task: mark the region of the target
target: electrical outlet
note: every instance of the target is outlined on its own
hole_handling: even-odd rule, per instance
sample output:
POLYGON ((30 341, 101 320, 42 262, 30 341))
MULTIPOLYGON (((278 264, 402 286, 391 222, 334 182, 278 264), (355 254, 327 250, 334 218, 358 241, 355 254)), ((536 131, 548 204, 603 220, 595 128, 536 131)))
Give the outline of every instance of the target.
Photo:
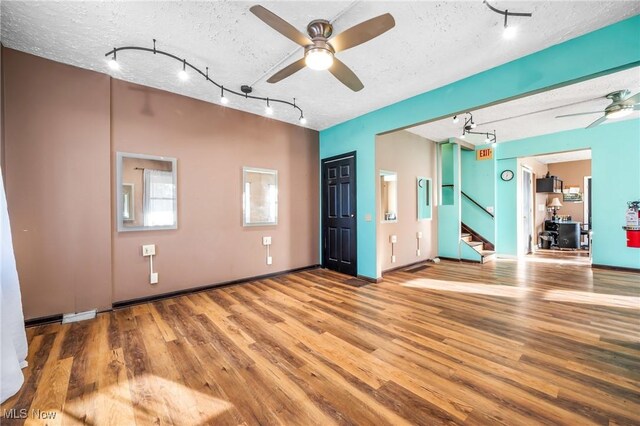
POLYGON ((418 256, 418 258, 421 254, 421 253, 420 249, 417 249, 416 252, 416 256, 418 256))
POLYGON ((395 235, 391 235, 390 238, 390 242, 393 243, 397 243, 397 236, 395 235))
POLYGON ((421 239, 422 237, 422 232, 420 231, 419 230, 416 234, 417 239, 421 239))
POLYGON ((150 276, 150 284, 157 284, 158 282, 158 273, 151 273, 150 276))
POLYGON ((391 257, 391 263, 395 263, 396 261, 396 257, 397 256, 393 255, 391 257))
POLYGON ((262 238, 262 244, 265 246, 273 244, 270 236, 267 236, 262 238))
POLYGON ((142 248, 142 255, 144 256, 148 256, 155 255, 155 245, 151 244, 152 245, 143 245, 142 248))
POLYGON ((272 257, 273 256, 268 256, 267 259, 267 265, 272 265, 273 260, 272 257))

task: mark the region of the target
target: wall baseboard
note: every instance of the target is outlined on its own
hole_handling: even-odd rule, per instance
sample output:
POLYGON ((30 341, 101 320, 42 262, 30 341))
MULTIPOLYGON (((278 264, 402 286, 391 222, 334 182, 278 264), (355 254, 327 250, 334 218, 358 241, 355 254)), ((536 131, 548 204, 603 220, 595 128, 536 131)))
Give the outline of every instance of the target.
POLYGON ((608 265, 596 264, 592 264, 591 267, 594 268, 598 269, 611 270, 625 272, 631 272, 640 273, 640 268, 621 267, 608 265))
POLYGON ((361 275, 357 275, 356 279, 357 278, 368 282, 375 283, 379 283, 383 281, 383 279, 381 278, 373 278, 366 276, 361 275))
POLYGON ((197 287, 171 292, 145 297, 116 302, 112 304, 113 309, 117 309, 148 302, 158 300, 204 291, 211 289, 226 287, 250 282, 258 280, 272 278, 287 274, 320 268, 320 265, 314 265, 286 270, 268 274, 244 278, 197 287))
POLYGON ((382 275, 383 275, 403 269, 409 268, 413 266, 415 266, 426 263, 434 263, 431 258, 418 261, 399 266, 388 269, 384 271, 382 271, 382 275))
MULTIPOLYGON (((200 292, 212 289, 225 287, 242 284, 258 280, 272 278, 286 274, 316 269, 321 265, 314 264, 309 266, 303 267, 256 276, 218 283, 192 288, 140 298, 127 300, 113 303, 111 309, 100 310, 105 312, 134 305, 165 299, 182 295, 200 292)), ((25 320, 25 327, 30 327, 59 322, 64 322, 65 315, 60 314, 42 317, 25 320)), ((75 314, 67 314, 70 315, 75 315, 79 316, 91 313, 95 316, 96 310, 75 314)), ((82 319, 75 319, 76 322, 82 319)), ((81 318, 85 320, 90 318, 81 318)))

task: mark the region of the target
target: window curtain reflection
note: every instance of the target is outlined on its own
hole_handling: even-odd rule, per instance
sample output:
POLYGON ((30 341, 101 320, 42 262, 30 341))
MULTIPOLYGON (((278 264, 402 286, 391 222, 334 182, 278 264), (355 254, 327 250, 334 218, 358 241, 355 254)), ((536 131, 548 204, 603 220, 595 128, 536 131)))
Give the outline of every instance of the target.
POLYGON ((173 173, 170 171, 164 171, 149 169, 144 169, 144 197, 143 202, 144 222, 144 226, 161 226, 174 225, 175 221, 175 204, 176 200, 175 191, 175 186, 173 180, 173 173))
POLYGON ((27 366, 26 358, 27 354, 27 342, 21 300, 21 295, 12 242, 7 206, 2 178, 0 177, 0 185, 1 189, 0 200, 0 343, 0 402, 3 402, 18 392, 23 383, 24 379, 21 369, 27 366))

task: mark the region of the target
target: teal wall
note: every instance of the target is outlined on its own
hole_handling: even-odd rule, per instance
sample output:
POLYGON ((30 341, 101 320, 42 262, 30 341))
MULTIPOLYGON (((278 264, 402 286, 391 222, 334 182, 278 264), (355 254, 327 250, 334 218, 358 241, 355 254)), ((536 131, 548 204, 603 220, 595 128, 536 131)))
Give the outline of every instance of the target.
POLYGON ((453 187, 442 188, 442 204, 438 206, 438 256, 457 259, 460 258, 460 223, 461 217, 460 194, 460 145, 453 143, 441 144, 441 154, 442 162, 441 171, 443 184, 452 184, 453 187), (448 205, 444 203, 445 198, 446 193, 448 205))
MULTIPOLYGON (((490 206, 495 208, 495 160, 476 160, 476 151, 471 151, 463 150, 461 154, 461 184, 462 190, 477 202, 482 205, 485 209, 490 206)), ((495 220, 489 215, 462 195, 461 202, 461 208, 462 222, 491 242, 495 244, 495 220)), ((477 147, 480 149, 487 146, 477 147)))
MULTIPOLYGON (((640 268, 640 249, 626 248, 626 233, 622 228, 625 224, 625 213, 628 201, 640 200, 640 120, 628 120, 603 125, 590 129, 579 129, 507 142, 498 145, 496 175, 507 168, 516 172, 517 157, 521 157, 590 148, 592 152, 592 210, 593 242, 592 251, 594 264, 635 268, 640 268)), ((497 175, 497 250, 499 254, 515 255, 517 251, 516 219, 517 221, 516 178, 509 182, 503 182, 497 175)))
MULTIPOLYGON (((514 98, 640 64, 640 14, 628 19, 507 63, 439 88, 371 112, 320 132, 320 159, 351 151, 357 151, 358 207, 358 274, 376 278, 376 227, 374 221, 365 222, 365 215, 370 214, 376 219, 375 196, 375 135, 458 113, 502 100, 514 98)), ((636 158, 624 157, 611 164, 624 167, 637 167, 636 158)), ((353 102, 359 102, 367 94, 367 89, 353 96, 353 102)), ((607 203, 607 194, 602 202, 607 203)))

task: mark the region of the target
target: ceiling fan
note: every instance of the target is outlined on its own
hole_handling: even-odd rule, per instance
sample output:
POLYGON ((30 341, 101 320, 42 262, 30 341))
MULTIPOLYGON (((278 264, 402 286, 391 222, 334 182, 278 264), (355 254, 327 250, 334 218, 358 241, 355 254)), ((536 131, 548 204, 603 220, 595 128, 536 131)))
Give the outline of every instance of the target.
POLYGON ((620 118, 632 113, 634 111, 640 110, 640 93, 630 96, 630 91, 625 89, 613 92, 604 97, 613 101, 602 111, 596 111, 562 115, 555 117, 560 118, 594 114, 600 114, 604 112, 604 115, 590 124, 587 128, 591 128, 600 125, 608 119, 620 118))
POLYGON ((315 70, 328 70, 341 82, 352 90, 358 91, 365 87, 352 70, 335 57, 335 53, 340 52, 364 43, 382 34, 395 26, 395 21, 391 14, 387 13, 363 22, 348 29, 329 40, 333 31, 333 26, 329 21, 322 19, 313 20, 308 24, 307 29, 308 36, 303 34, 286 21, 260 5, 250 7, 251 12, 268 25, 283 35, 301 46, 305 48, 304 57, 277 72, 266 81, 270 83, 276 83, 290 76, 306 66, 315 70))

